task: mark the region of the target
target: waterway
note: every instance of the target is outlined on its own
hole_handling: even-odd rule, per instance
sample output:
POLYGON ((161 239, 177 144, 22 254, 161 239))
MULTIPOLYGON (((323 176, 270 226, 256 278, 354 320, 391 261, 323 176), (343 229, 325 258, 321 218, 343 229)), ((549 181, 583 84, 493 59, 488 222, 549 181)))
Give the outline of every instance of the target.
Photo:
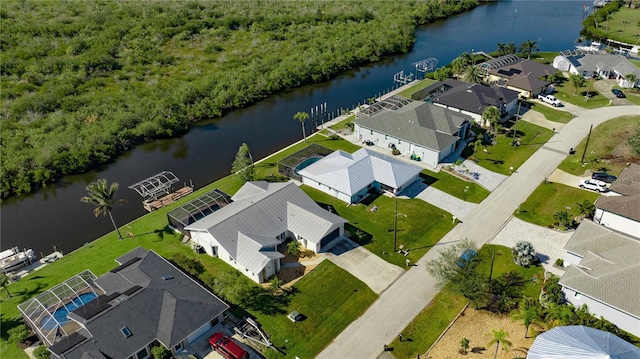
MULTIPOLYGON (((394 74, 402 70, 406 73, 416 70, 410 64, 428 58, 437 58, 441 64, 447 64, 463 51, 495 51, 497 43, 514 43, 518 45, 527 40, 537 41, 541 51, 558 51, 573 48, 582 26, 585 6, 591 6, 591 1, 531 1, 516 0, 494 2, 448 19, 421 27, 416 32, 416 44, 409 53, 392 57, 371 65, 352 70, 328 82, 306 86, 270 97, 252 106, 234 111, 219 119, 198 124, 189 132, 180 138, 156 141, 138 147, 101 169, 81 175, 65 177, 58 182, 33 194, 7 199, 2 205, 0 213, 1 249, 15 246, 33 248, 36 254, 52 252, 54 246, 66 253, 114 229, 107 217, 94 218, 92 205, 81 203, 80 198, 86 195, 85 185, 101 177, 120 184, 118 197, 128 200, 128 205, 116 207, 113 212, 115 221, 122 225, 146 213, 142 206, 140 197, 127 186, 164 170, 173 171, 184 183, 192 182, 197 189, 230 173, 231 164, 239 146, 244 142, 250 146, 254 159, 261 158, 303 138, 300 123, 293 120, 293 114, 326 103, 329 112, 344 108, 348 108, 392 87, 394 74)), ((311 121, 306 122, 307 135, 312 131, 311 121)))

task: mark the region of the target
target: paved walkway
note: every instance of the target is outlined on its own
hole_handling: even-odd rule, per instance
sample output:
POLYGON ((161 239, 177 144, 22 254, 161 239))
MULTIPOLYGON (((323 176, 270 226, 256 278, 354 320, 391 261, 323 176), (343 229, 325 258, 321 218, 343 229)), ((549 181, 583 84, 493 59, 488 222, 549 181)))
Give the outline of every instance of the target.
POLYGON ((418 198, 450 213, 462 221, 478 204, 467 202, 442 191, 427 185, 423 181, 418 181, 400 193, 399 198, 418 198))
POLYGON ((520 240, 531 242, 537 253, 543 267, 548 271, 558 276, 564 275, 564 270, 553 266, 557 258, 565 258, 565 252, 564 247, 574 232, 573 231, 561 232, 556 230, 526 222, 514 217, 512 217, 500 232, 492 239, 488 242, 491 244, 503 245, 512 248, 520 240))
MULTIPOLYGON (((570 122, 533 155, 512 175, 507 179, 467 216, 466 220, 444 236, 435 248, 446 247, 466 237, 473 240, 480 246, 494 237, 506 223, 517 206, 525 200, 545 178, 549 176, 565 157, 569 148, 574 147, 588 134, 590 124, 596 125, 615 117, 640 114, 640 106, 616 106, 587 111, 570 122)), ((319 354, 317 358, 374 358, 381 353, 384 344, 390 343, 434 297, 440 291, 436 286, 436 281, 425 269, 424 263, 438 258, 438 250, 431 250, 424 255, 413 268, 409 270, 391 285, 368 309, 362 316, 352 323, 324 350, 319 354)))
POLYGON ((335 243, 329 247, 323 256, 337 265, 344 269, 363 282, 376 293, 380 294, 404 273, 403 269, 384 260, 370 251, 347 238, 344 237, 334 241, 335 243))

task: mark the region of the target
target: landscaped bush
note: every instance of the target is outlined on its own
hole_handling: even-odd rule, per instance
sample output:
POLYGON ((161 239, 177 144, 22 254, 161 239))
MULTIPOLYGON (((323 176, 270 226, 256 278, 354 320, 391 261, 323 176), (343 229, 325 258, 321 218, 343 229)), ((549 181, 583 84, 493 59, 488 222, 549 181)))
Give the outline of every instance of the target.
POLYGON ((34 348, 33 354, 36 358, 37 359, 48 359, 51 357, 51 353, 46 346, 40 346, 35 349, 34 348))
POLYGON ((173 255, 172 259, 175 264, 182 269, 187 273, 195 277, 203 273, 204 271, 204 267, 200 261, 196 259, 187 257, 185 254, 177 253, 173 255))

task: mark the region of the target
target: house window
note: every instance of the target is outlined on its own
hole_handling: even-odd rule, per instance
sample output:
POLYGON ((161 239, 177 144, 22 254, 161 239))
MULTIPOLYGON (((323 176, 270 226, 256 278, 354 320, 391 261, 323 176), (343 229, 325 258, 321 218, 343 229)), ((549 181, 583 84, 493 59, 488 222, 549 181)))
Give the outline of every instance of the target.
POLYGON ((183 349, 184 348, 182 342, 178 343, 175 347, 174 345, 174 350, 177 352, 183 349))
POLYGON ((576 299, 580 299, 581 297, 581 293, 577 292, 574 294, 574 296, 576 299))
POLYGON ((373 135, 373 130, 370 130, 370 134, 373 135))
POLYGON ((399 138, 398 140, 398 144, 401 144, 401 140, 399 138))
POLYGON ((389 139, 388 138, 388 135, 385 135, 385 140, 389 139))
POLYGON ((149 356, 148 352, 146 348, 144 348, 137 353, 136 352, 135 358, 138 359, 145 359, 149 357, 149 356))

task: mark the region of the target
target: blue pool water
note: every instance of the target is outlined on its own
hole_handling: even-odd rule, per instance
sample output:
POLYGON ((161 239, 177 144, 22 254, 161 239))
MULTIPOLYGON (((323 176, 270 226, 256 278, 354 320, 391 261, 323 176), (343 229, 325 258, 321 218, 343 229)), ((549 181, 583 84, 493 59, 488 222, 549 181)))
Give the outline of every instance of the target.
POLYGON ((40 326, 43 329, 50 330, 55 328, 57 324, 56 321, 60 324, 64 324, 70 320, 67 316, 67 314, 95 299, 97 295, 93 293, 84 293, 74 299, 54 312, 53 317, 57 320, 55 321, 49 317, 46 317, 41 321, 40 326))
POLYGON ((297 165, 294 169, 294 173, 297 175, 299 171, 320 160, 320 158, 316 157, 311 157, 313 158, 308 158, 303 161, 297 165))

